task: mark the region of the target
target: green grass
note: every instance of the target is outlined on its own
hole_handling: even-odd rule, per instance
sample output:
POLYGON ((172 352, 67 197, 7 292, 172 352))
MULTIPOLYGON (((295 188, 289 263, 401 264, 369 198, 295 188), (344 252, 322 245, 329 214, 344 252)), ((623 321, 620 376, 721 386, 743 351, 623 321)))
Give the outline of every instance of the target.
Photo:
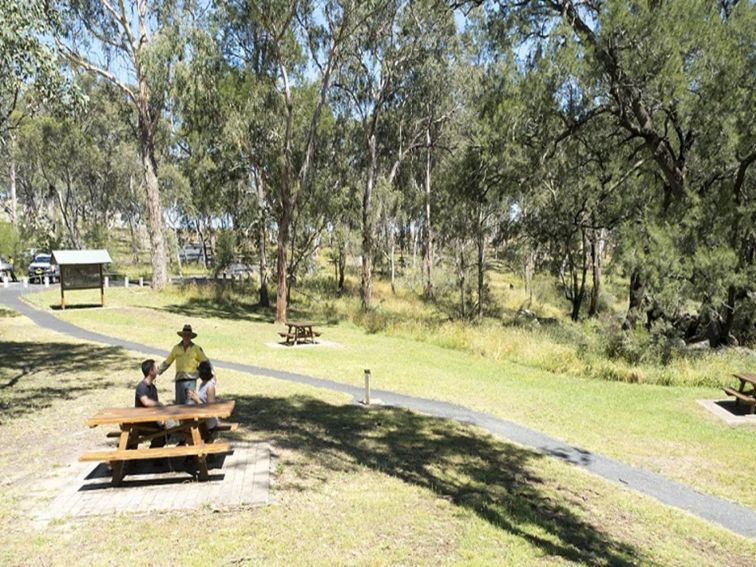
MULTIPOLYGON (((0 328, 0 355, 8 362, 0 371, 3 404, 0 424, 3 490, 0 494, 0 563, 10 565, 131 565, 208 565, 305 564, 320 565, 463 564, 492 565, 566 564, 605 565, 749 565, 756 551, 756 544, 564 464, 493 437, 475 428, 392 408, 365 409, 353 405, 342 395, 256 376, 219 371, 219 393, 238 402, 233 419, 240 422, 239 438, 271 440, 278 456, 274 491, 275 505, 218 512, 203 508, 188 512, 57 520, 45 529, 30 518, 55 495, 44 488, 46 480, 66 467, 87 445, 101 443, 103 431, 84 427, 84 419, 102 407, 131 404, 140 354, 76 341, 38 328, 25 318, 8 316, 0 328)), ((171 383, 165 376, 157 380, 162 399, 170 399, 171 383)), ((200 320, 204 334, 211 339, 210 320, 200 320)), ((107 314, 130 311, 125 307, 105 310, 107 314)), ((162 313, 144 309, 159 319, 162 313)))
MULTIPOLYGON (((56 313, 63 319, 96 331, 168 349, 177 338, 175 333, 188 321, 200 335, 197 340, 211 359, 229 360, 312 375, 360 386, 364 368, 371 368, 375 388, 458 403, 509 420, 521 423, 586 449, 664 474, 706 492, 756 508, 756 493, 731 488, 748 485, 756 473, 754 428, 725 426, 699 406, 695 400, 723 398, 722 392, 716 388, 667 386, 590 380, 573 375, 569 361, 532 337, 529 350, 550 361, 554 371, 505 356, 494 357, 461 349, 429 331, 431 336, 421 341, 390 332, 370 333, 337 315, 322 319, 323 338, 337 346, 312 349, 274 349, 269 345, 278 339, 270 312, 256 309, 253 299, 221 290, 189 288, 156 294, 147 289, 109 289, 108 306, 104 309, 74 309, 56 313)), ((56 301, 50 292, 28 297, 41 306, 56 301)), ((347 298, 335 308, 347 311, 353 298, 347 298)), ((507 349, 506 335, 500 339, 502 352, 507 349)), ((294 311, 298 317, 312 314, 305 311, 294 311)))

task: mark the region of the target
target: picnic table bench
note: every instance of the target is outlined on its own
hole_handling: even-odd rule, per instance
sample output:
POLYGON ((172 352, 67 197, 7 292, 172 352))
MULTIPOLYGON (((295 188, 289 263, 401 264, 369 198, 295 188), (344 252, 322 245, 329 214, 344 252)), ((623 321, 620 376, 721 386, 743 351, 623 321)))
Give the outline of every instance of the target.
POLYGON ((741 382, 738 390, 728 387, 724 387, 724 391, 729 395, 734 396, 736 405, 742 402, 750 406, 750 413, 753 414, 756 408, 756 374, 747 374, 732 374, 741 382), (746 391, 746 386, 750 384, 751 388, 751 391, 746 391))
POLYGON ((313 329, 314 324, 312 322, 302 321, 287 321, 286 324, 289 329, 285 332, 279 332, 278 335, 285 339, 287 344, 293 343, 295 345, 300 342, 304 343, 308 342, 313 343, 315 342, 315 337, 321 336, 321 333, 313 329))
MULTIPOLYGON (((95 461, 108 462, 112 470, 112 483, 117 486, 123 478, 125 462, 135 460, 193 456, 197 458, 198 475, 200 480, 206 480, 208 476, 206 457, 210 454, 230 453, 231 445, 227 442, 213 442, 203 440, 200 429, 204 423, 213 418, 223 419, 229 417, 233 411, 236 402, 232 400, 199 405, 174 405, 143 408, 111 408, 101 410, 85 422, 90 427, 96 427, 100 425, 119 425, 120 431, 107 433, 108 437, 118 436, 118 444, 115 450, 87 452, 80 456, 80 461, 95 461), (185 445, 138 448, 139 445, 172 434, 185 439, 185 445), (170 420, 178 424, 164 429, 156 429, 154 422, 164 422, 170 420)), ((238 424, 228 423, 219 426, 216 430, 224 431, 235 430, 238 424)))

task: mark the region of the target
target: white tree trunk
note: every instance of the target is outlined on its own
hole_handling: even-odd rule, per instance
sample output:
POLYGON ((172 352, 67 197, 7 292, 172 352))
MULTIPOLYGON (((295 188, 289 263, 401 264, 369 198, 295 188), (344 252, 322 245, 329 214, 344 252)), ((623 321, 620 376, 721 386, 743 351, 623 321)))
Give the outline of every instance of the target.
POLYGON ((431 212, 431 163, 432 157, 431 146, 430 121, 426 130, 427 153, 426 158, 425 181, 425 229, 423 235, 424 268, 425 286, 424 292, 426 297, 433 297, 433 291, 432 275, 433 269, 433 256, 431 212))
POLYGON ((9 170, 10 192, 10 217, 11 223, 14 228, 17 228, 18 219, 17 214, 17 197, 16 164, 14 150, 15 137, 11 135, 10 142, 11 140, 10 149, 10 166, 9 170))

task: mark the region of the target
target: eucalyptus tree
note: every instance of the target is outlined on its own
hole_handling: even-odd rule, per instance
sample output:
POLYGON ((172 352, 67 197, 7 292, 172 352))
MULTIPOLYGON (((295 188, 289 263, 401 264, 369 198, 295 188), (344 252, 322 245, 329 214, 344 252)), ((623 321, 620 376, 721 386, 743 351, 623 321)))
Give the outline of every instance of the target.
POLYGON ((240 65, 259 70, 261 77, 267 80, 276 96, 269 110, 278 114, 282 126, 276 134, 278 155, 271 164, 269 194, 273 198, 278 232, 277 245, 277 282, 276 321, 285 321, 287 309, 287 268, 292 224, 299 201, 310 188, 313 161, 321 113, 327 102, 333 76, 341 62, 345 43, 360 24, 359 3, 351 0, 328 1, 316 7, 310 2, 299 0, 269 0, 256 3, 233 1, 220 2, 220 8, 227 34, 229 55, 240 65), (316 75, 317 95, 315 102, 306 112, 306 119, 302 118, 303 102, 297 95, 297 87, 308 83, 308 66, 316 75), (301 118, 306 126, 299 137, 296 124, 301 118))
POLYGON ((18 128, 21 118, 29 114, 39 104, 54 104, 59 108, 74 110, 81 107, 85 100, 75 85, 66 74, 55 52, 44 39, 51 33, 51 24, 57 21, 55 11, 49 3, 41 0, 0 0, 0 91, 0 149, 9 162, 9 190, 7 210, 12 224, 16 226, 18 219, 16 185, 16 163, 13 157, 14 130, 18 128), (19 105, 24 98, 25 104, 19 105))
POLYGON ((21 203, 25 210, 22 223, 32 234, 49 221, 60 224, 62 231, 51 229, 50 237, 78 248, 85 245, 104 244, 117 213, 128 215, 131 208, 131 198, 128 193, 129 180, 136 174, 137 150, 122 116, 122 111, 108 84, 94 80, 84 80, 81 91, 87 95, 91 114, 86 117, 82 114, 65 116, 38 113, 23 122, 17 130, 16 157, 21 203), (43 220, 39 213, 50 217, 43 220))
POLYGON ((275 163, 278 119, 273 111, 275 96, 275 91, 264 75, 256 75, 262 63, 258 56, 248 68, 231 67, 220 85, 219 92, 226 115, 222 135, 233 148, 226 151, 238 157, 232 166, 239 181, 238 187, 254 202, 240 206, 236 209, 247 217, 247 227, 255 234, 250 236, 255 242, 257 254, 259 278, 259 305, 268 308, 270 304, 268 282, 268 236, 273 229, 273 216, 269 188, 272 178, 272 164, 275 163))
POLYGON ((376 217, 374 209, 373 196, 378 179, 383 176, 389 185, 393 182, 401 164, 411 152, 422 145, 423 128, 415 118, 399 114, 396 110, 407 101, 411 69, 419 64, 427 54, 424 44, 433 34, 432 23, 434 15, 429 2, 408 2, 400 0, 373 0, 362 3, 361 9, 365 15, 363 26, 349 40, 345 47, 345 61, 335 82, 342 108, 347 115, 356 117, 361 125, 364 160, 364 182, 362 198, 362 269, 360 293, 363 309, 370 309, 372 301, 372 279, 376 217), (394 116, 403 116, 397 128, 393 129, 384 125, 392 111, 394 116))
POLYGON ((424 296, 433 297, 433 268, 434 262, 432 210, 433 199, 432 188, 432 177, 434 168, 441 158, 440 153, 444 151, 452 151, 453 142, 448 138, 450 120, 461 110, 461 99, 454 69, 455 60, 458 56, 455 42, 456 29, 452 14, 434 2, 413 4, 413 20, 422 39, 421 52, 423 56, 410 70, 407 110, 417 120, 422 132, 421 139, 422 159, 417 151, 414 157, 418 179, 418 185, 422 187, 423 197, 422 234, 424 296))
POLYGON ((173 63, 182 53, 182 41, 180 36, 181 20, 192 8, 192 1, 168 0, 161 1, 137 0, 114 3, 107 0, 72 0, 54 2, 63 19, 63 25, 55 37, 58 50, 75 66, 102 77, 118 88, 131 104, 136 114, 135 132, 141 154, 148 215, 152 265, 152 286, 158 289, 164 287, 168 280, 163 229, 163 219, 158 172, 159 158, 159 126, 164 114, 173 63))
POLYGON ((715 4, 708 2, 631 4, 627 2, 610 2, 580 8, 568 1, 551 3, 589 58, 592 80, 598 80, 606 96, 594 108, 594 115, 607 112, 631 139, 641 144, 644 156, 653 163, 661 190, 658 203, 661 216, 695 228, 675 240, 680 254, 694 260, 689 277, 704 296, 704 302, 716 313, 720 328, 712 336, 712 344, 726 343, 733 327, 737 302, 746 299, 756 243, 752 231, 754 215, 751 192, 756 146, 752 125, 755 111, 753 42, 756 38, 756 8, 749 2, 715 4), (713 279, 720 281, 720 286, 708 286, 713 279), (731 269, 721 270, 718 264, 725 264, 731 269), (712 259, 712 249, 719 261, 712 259))
MULTIPOLYGON (((632 160, 645 159, 644 173, 651 175, 654 194, 648 197, 645 218, 651 225, 672 227, 668 240, 688 266, 689 292, 702 294, 705 309, 712 311, 719 327, 711 343, 719 344, 728 340, 739 302, 747 302, 756 240, 752 235, 752 181, 756 149, 752 126, 754 115, 754 36, 756 28, 756 8, 752 2, 637 2, 614 0, 587 3, 570 0, 532 0, 524 2, 488 2, 491 25, 499 25, 506 45, 511 45, 512 30, 518 31, 520 53, 548 54, 570 68, 561 86, 576 85, 586 94, 583 112, 565 123, 557 142, 568 139, 597 119, 610 119, 633 148, 632 160), (732 269, 720 270, 710 251, 722 261, 732 269), (714 287, 706 284, 714 279, 720 282, 714 287)), ((631 285, 648 293, 663 292, 664 285, 676 283, 662 278, 655 290, 643 284, 641 271, 631 274, 631 285)))
MULTIPOLYGON (((171 89, 173 120, 172 160, 185 180, 186 191, 177 193, 175 204, 181 213, 186 227, 194 230, 201 248, 201 259, 207 268, 209 234, 213 225, 226 218, 230 219, 234 232, 238 236, 243 229, 244 219, 250 206, 245 187, 248 182, 232 138, 223 135, 232 115, 230 69, 223 57, 222 52, 203 20, 185 31, 188 39, 185 56, 176 64, 171 89)), ((229 256, 233 258, 233 250, 229 249, 229 256)))

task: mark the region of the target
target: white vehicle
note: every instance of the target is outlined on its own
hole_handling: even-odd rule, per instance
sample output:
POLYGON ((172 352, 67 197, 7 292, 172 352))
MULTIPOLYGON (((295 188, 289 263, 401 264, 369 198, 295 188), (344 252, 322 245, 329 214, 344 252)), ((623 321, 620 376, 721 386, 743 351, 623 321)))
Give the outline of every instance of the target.
POLYGON ((28 268, 28 276, 30 282, 36 280, 41 284, 45 276, 48 276, 50 282, 59 281, 60 277, 59 268, 57 265, 51 263, 52 258, 50 254, 41 253, 36 255, 28 268))

